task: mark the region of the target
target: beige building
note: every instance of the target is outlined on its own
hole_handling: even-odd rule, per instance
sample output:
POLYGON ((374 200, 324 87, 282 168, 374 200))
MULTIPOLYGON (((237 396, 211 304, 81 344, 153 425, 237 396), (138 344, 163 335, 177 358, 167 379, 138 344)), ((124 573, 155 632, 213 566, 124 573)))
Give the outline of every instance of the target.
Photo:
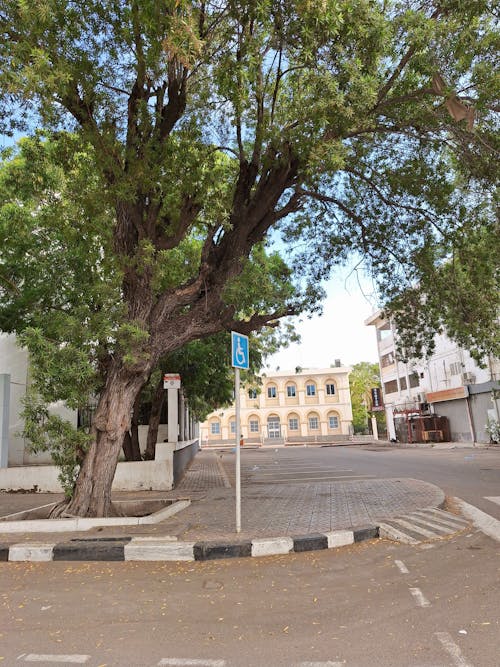
MULTIPOLYGON (((348 377, 352 368, 339 366, 321 369, 297 369, 297 372, 281 371, 261 375, 261 385, 242 387, 240 394, 240 405, 241 433, 246 443, 268 443, 327 442, 348 440, 352 432, 352 411, 348 377)), ((202 445, 228 444, 236 441, 235 405, 212 412, 201 426, 200 436, 202 445)))

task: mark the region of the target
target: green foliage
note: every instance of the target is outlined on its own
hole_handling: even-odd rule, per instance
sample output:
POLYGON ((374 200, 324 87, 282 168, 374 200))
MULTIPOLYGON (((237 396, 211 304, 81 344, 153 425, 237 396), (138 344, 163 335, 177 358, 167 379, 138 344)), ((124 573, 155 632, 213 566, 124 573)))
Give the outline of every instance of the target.
POLYGON ((391 298, 385 311, 394 319, 399 336, 398 345, 403 358, 427 356, 433 352, 435 331, 444 333, 469 351, 479 365, 485 365, 488 356, 500 357, 500 336, 498 322, 500 315, 500 228, 495 220, 490 220, 478 209, 478 217, 482 214, 482 226, 470 229, 466 225, 451 245, 442 244, 439 248, 431 246, 420 251, 416 257, 415 265, 417 269, 416 284, 391 298))
POLYGON ((61 345, 48 340, 40 329, 27 328, 20 333, 18 340, 19 344, 27 348, 30 353, 30 363, 37 370, 32 382, 41 398, 48 402, 64 400, 69 407, 75 409, 85 403, 92 388, 96 383, 95 370, 90 363, 85 350, 80 349, 77 344, 61 345))
POLYGON ((241 259, 243 267, 240 274, 226 285, 223 295, 224 302, 236 309, 238 319, 244 320, 250 318, 254 313, 266 314, 272 314, 278 303, 283 311, 287 306, 291 312, 300 312, 308 308, 312 311, 319 298, 323 293, 319 285, 314 288, 314 296, 311 290, 306 292, 293 283, 293 270, 277 252, 267 253, 263 243, 253 247, 251 255, 248 260, 241 259))
POLYGON ((102 200, 102 192, 90 151, 73 135, 61 134, 56 141, 49 141, 40 136, 21 140, 18 151, 7 150, 0 165, 0 330, 17 334, 30 352, 39 392, 48 402, 65 399, 72 408, 85 403, 87 396, 100 385, 98 366, 103 346, 111 339, 123 316, 119 288, 121 277, 110 249, 112 216, 102 200))
POLYGON ((500 441, 500 422, 495 419, 488 419, 487 425, 486 425, 485 429, 490 436, 492 442, 499 443, 500 441))
POLYGON ((21 415, 24 419, 25 426, 22 434, 27 440, 33 453, 49 452, 55 465, 59 467, 60 471, 58 477, 67 498, 72 496, 79 470, 84 457, 91 440, 91 436, 83 431, 75 429, 71 423, 54 414, 50 414, 46 405, 33 391, 25 396, 24 408, 21 415))
MULTIPOLYGON (((415 283, 417 259, 459 234, 462 227, 478 231, 470 189, 487 192, 496 179, 495 158, 498 142, 494 106, 499 88, 494 66, 498 43, 488 3, 480 1, 434 8, 405 2, 370 3, 365 0, 333 0, 207 4, 195 2, 141 3, 87 2, 83 8, 71 1, 26 3, 3 0, 0 27, 2 32, 0 102, 5 125, 18 126, 35 115, 47 129, 73 124, 81 136, 54 142, 54 147, 79 141, 83 172, 60 165, 42 174, 39 192, 62 179, 71 190, 67 205, 81 204, 85 226, 107 218, 108 247, 99 231, 102 257, 114 261, 113 280, 132 273, 155 298, 205 279, 204 289, 224 294, 228 307, 237 306, 246 320, 250 311, 240 291, 243 281, 258 297, 251 311, 285 314, 315 305, 321 295, 315 286, 352 251, 360 253, 380 280, 383 299, 415 283), (282 228, 288 269, 275 258, 266 260, 263 283, 256 251, 250 268, 248 257, 273 226, 282 228), (454 94, 475 111, 474 132, 467 132, 466 122, 453 119, 445 105, 454 94), (134 231, 125 242, 114 214, 127 206, 134 231), (226 274, 223 280, 206 281, 206 259, 212 271, 217 267, 226 274), (433 81, 437 73, 444 79, 444 89, 436 92, 433 81), (456 197, 457 175, 461 177, 461 197, 456 197), (308 282, 289 284, 296 274, 308 282)), ((26 318, 37 295, 15 298, 15 310, 26 318)), ((145 353, 139 342, 137 349, 124 352, 128 364, 145 353)), ((468 337, 482 345, 484 319, 468 337)), ((20 281, 4 271, 2 284, 15 290, 20 281)), ((43 200, 43 208, 52 216, 57 202, 43 200)), ((17 183, 20 190, 41 179, 37 176, 17 183)), ((50 282, 58 279, 44 265, 50 282)), ((32 174, 41 168, 37 158, 32 174)))
MULTIPOLYGON (((361 433, 365 432, 367 428, 372 406, 371 400, 371 389, 376 388, 381 386, 380 381, 379 367, 377 363, 365 362, 354 363, 349 379, 353 416, 353 425, 355 433, 361 433)), ((378 425, 385 426, 385 412, 377 412, 372 414, 377 418, 378 425)))
MULTIPOLYGON (((193 341, 162 359, 160 366, 163 372, 175 372, 181 375, 183 390, 187 398, 191 413, 198 421, 203 421, 209 413, 219 408, 232 404, 234 397, 234 370, 231 365, 230 351, 231 347, 231 336, 225 332, 200 340, 193 341)), ((286 345, 296 338, 295 332, 282 328, 277 330, 267 328, 249 338, 249 370, 241 372, 241 383, 254 385, 259 382, 257 375, 266 357, 278 348, 286 345)), ((151 378, 150 386, 154 386, 159 379, 161 373, 157 372, 151 378)))
MULTIPOLYGON (((450 297, 449 331, 477 350, 492 350, 491 309, 485 296, 498 283, 490 266, 498 267, 491 216, 498 175, 497 74, 498 34, 489 0, 417 4, 408 0, 294 0, 203 3, 192 0, 159 2, 44 0, 33 2, 0 0, 0 126, 7 131, 36 126, 45 128, 52 140, 30 139, 4 161, 0 177, 0 329, 18 332, 30 326, 50 342, 54 370, 66 381, 56 358, 65 346, 81 350, 96 373, 96 385, 111 377, 124 383, 149 376, 161 358, 198 339, 237 327, 248 334, 291 314, 316 310, 322 281, 353 252, 362 256, 379 282, 384 303, 419 285, 414 305, 423 303, 438 324, 435 303, 450 297), (479 267, 459 252, 462 235, 471 243, 479 267), (282 258, 263 251, 271 233, 282 258), (446 290, 451 265, 460 292, 446 290)), ((32 334, 25 341, 42 346, 32 334)))

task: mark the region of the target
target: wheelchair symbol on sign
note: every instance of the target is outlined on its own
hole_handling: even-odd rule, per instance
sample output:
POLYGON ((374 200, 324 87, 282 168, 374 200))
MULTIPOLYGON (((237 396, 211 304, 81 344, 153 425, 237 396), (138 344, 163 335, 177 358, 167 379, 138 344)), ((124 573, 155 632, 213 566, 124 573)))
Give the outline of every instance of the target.
POLYGON ((246 362, 246 357, 245 352, 241 344, 241 340, 239 337, 237 340, 237 344, 236 348, 235 355, 236 360, 239 365, 244 365, 246 362))
POLYGON ((249 363, 248 337, 232 331, 232 365, 237 368, 248 369, 249 363))

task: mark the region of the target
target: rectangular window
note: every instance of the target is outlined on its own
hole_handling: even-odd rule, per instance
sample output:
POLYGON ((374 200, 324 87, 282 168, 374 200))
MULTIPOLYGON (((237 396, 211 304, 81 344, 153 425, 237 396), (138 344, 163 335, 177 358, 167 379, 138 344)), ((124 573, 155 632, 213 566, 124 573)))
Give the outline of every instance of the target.
POLYGON ((220 423, 218 422, 212 422, 211 425, 211 434, 216 435, 220 434, 220 423))
POLYGON ((391 351, 381 357, 381 366, 383 367, 387 367, 395 363, 395 357, 394 352, 391 351))
POLYGON ((230 430, 232 434, 236 433, 236 422, 235 420, 231 420, 230 423, 230 430))
POLYGON ((257 397, 257 390, 255 389, 249 389, 248 392, 248 397, 251 399, 256 399, 257 397))
POLYGON ((462 370, 462 364, 459 362, 452 362, 454 363, 450 363, 450 374, 453 375, 457 375, 461 374, 462 370))
POLYGON ((259 431, 259 424, 258 420, 250 420, 249 423, 249 429, 251 433, 258 433, 259 431))
POLYGON ((389 394, 394 393, 398 391, 398 387, 397 382, 396 380, 391 380, 391 381, 384 383, 384 392, 385 394, 389 394))
POLYGON ((329 428, 332 429, 337 429, 339 425, 338 418, 337 416, 329 416, 329 428))
POLYGON ((388 337, 392 335, 392 332, 390 328, 390 324, 386 323, 383 327, 377 329, 377 338, 379 341, 386 340, 388 337))
POLYGON ((318 430, 319 426, 318 419, 317 417, 310 417, 309 420, 309 426, 310 430, 318 430))
POLYGON ((326 385, 326 391, 327 395, 331 396, 335 395, 335 385, 332 383, 326 385))
POLYGON ((296 418, 290 418, 289 421, 289 430, 292 431, 297 431, 298 429, 298 419, 296 418))
POLYGON ((270 386, 267 388, 267 392, 268 398, 276 398, 277 394, 277 392, 276 387, 272 386, 270 386))
POLYGON ((409 376, 410 388, 415 388, 419 386, 419 380, 420 380, 418 372, 414 372, 409 376))
POLYGON ((296 387, 293 385, 289 386, 287 386, 287 396, 290 397, 295 397, 296 395, 296 387))
POLYGON ((309 396, 315 396, 316 394, 316 386, 313 384, 310 384, 306 385, 306 395, 309 396))
POLYGON ((406 377, 401 377, 400 380, 400 386, 402 391, 407 389, 407 384, 406 377))

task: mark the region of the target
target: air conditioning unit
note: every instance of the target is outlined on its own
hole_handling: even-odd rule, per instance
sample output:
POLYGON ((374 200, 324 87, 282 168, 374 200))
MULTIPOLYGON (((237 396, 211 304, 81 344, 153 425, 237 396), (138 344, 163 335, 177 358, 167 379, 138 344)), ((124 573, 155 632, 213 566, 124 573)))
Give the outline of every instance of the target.
POLYGON ((476 375, 470 372, 463 372, 461 376, 463 386, 464 385, 474 384, 476 380, 476 375))

